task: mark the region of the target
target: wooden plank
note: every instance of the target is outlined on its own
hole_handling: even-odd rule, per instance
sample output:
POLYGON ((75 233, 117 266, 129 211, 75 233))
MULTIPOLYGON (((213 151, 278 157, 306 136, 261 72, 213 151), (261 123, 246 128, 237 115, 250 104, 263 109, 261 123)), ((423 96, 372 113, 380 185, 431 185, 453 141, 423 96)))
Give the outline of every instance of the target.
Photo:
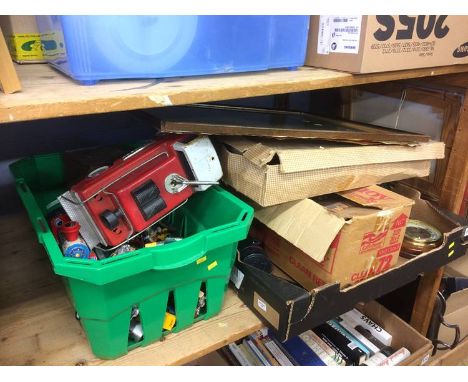
POLYGON ((412 312, 410 323, 415 329, 425 336, 429 327, 437 293, 443 274, 444 267, 441 267, 433 272, 429 272, 424 274, 421 279, 420 279, 412 312))
POLYGON ((21 85, 10 55, 4 36, 0 27, 0 87, 4 93, 8 94, 16 92, 21 90, 21 85))
POLYGON ((468 366, 468 340, 465 340, 452 350, 442 352, 438 352, 430 361, 429 366, 468 366))
POLYGON ((104 81, 93 86, 82 86, 45 64, 15 66, 23 83, 23 92, 12 95, 0 95, 0 122, 22 121, 67 116, 139 109, 215 101, 230 99, 280 94, 363 84, 464 72, 468 72, 468 65, 458 65, 391 72, 355 75, 331 70, 307 67, 302 67, 295 71, 281 70, 177 79, 104 81))
POLYGON ((228 290, 221 313, 209 320, 201 321, 179 333, 169 335, 163 340, 142 348, 135 349, 125 356, 115 360, 100 360, 92 354, 85 334, 79 323, 74 317, 74 311, 59 277, 54 275, 44 249, 40 246, 25 214, 0 218, 0 365, 173 365, 187 363, 257 330, 262 326, 261 321, 241 302, 233 291, 228 290))
POLYGON ((450 157, 447 165, 446 172, 443 183, 440 201, 441 206, 450 210, 455 213, 462 213, 467 208, 463 205, 465 192, 468 187, 468 124, 468 87, 465 92, 464 100, 457 126, 453 136, 454 137, 450 157))

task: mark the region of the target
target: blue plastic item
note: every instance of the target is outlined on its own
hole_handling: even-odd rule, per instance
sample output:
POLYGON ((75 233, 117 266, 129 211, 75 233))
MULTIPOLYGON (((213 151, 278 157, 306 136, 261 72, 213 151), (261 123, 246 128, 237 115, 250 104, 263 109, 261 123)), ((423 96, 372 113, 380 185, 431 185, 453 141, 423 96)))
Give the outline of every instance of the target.
POLYGON ((309 16, 37 16, 38 25, 41 33, 44 53, 48 62, 61 71, 84 84, 91 84, 103 79, 140 78, 155 78, 266 70, 276 68, 296 68, 304 64, 309 23, 309 16))

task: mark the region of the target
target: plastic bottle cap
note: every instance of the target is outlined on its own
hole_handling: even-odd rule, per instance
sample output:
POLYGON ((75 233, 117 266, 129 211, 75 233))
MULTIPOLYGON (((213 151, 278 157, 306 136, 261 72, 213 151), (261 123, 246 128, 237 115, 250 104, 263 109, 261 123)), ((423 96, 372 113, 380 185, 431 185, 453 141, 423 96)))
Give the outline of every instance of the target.
POLYGON ((78 239, 79 235, 80 225, 78 222, 74 221, 70 221, 65 223, 60 227, 60 231, 65 235, 66 240, 70 242, 75 241, 78 239))

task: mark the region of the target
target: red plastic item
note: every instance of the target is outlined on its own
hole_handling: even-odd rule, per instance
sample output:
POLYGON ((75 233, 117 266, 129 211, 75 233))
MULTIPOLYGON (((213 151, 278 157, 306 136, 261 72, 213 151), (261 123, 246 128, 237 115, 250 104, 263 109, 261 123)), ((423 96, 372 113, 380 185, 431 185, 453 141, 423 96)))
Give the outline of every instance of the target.
POLYGON ((187 140, 188 136, 169 136, 161 139, 113 163, 113 165, 93 176, 89 176, 71 188, 79 197, 82 202, 92 197, 84 205, 109 247, 121 244, 131 235, 145 229, 168 213, 187 199, 194 193, 192 187, 187 187, 177 193, 170 193, 166 191, 165 180, 171 174, 175 173, 187 179, 187 174, 178 152, 172 147, 175 142, 187 140))
POLYGON ((79 223, 75 221, 70 221, 65 223, 60 227, 59 231, 63 233, 65 237, 66 241, 71 242, 78 240, 80 228, 81 228, 79 223))
POLYGON ((64 224, 70 221, 70 220, 69 216, 65 213, 60 213, 50 218, 50 221, 49 221, 52 233, 58 242, 59 240, 58 232, 63 225, 64 224))

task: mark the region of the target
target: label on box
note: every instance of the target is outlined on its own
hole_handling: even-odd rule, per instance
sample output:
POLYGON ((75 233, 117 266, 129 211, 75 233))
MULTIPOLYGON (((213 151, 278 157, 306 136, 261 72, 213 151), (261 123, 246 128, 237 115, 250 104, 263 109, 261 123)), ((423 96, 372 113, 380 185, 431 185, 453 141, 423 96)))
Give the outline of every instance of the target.
POLYGON ((257 299, 257 304, 259 308, 266 312, 267 311, 267 307, 265 303, 266 302, 261 301, 263 300, 257 299))
POLYGON ((317 50, 318 54, 342 53, 359 54, 359 49, 360 37, 362 16, 334 16, 320 16, 319 27, 317 50))
POLYGON ((280 316, 278 312, 269 305, 264 298, 259 295, 256 291, 254 291, 253 300, 253 306, 257 312, 259 312, 274 328, 278 329, 279 325, 280 316))
POLYGON ((44 59, 43 54, 41 39, 39 34, 14 34, 5 37, 11 54, 13 59, 17 61, 41 61, 44 59))

